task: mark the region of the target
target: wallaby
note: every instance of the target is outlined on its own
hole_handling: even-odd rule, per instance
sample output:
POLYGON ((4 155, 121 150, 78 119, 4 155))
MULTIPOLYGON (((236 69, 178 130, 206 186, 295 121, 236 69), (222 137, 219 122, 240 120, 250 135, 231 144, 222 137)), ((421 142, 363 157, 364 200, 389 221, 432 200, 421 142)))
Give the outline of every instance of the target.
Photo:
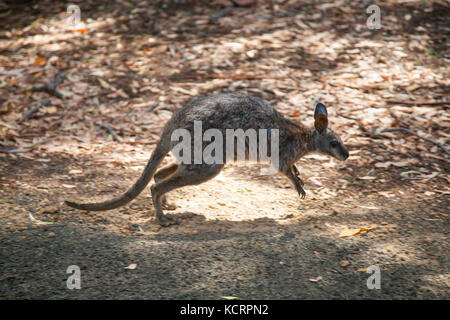
MULTIPOLYGON (((194 131, 194 122, 201 121, 203 131, 210 129, 216 129, 223 133, 228 129, 241 129, 245 131, 249 129, 273 131, 278 128, 279 164, 277 170, 286 176, 293 184, 299 195, 304 198, 306 194, 303 188, 304 184, 300 177, 295 164, 302 156, 312 152, 317 152, 329 155, 340 160, 345 160, 349 157, 349 153, 338 135, 328 128, 327 108, 321 103, 316 104, 314 115, 315 121, 313 128, 307 128, 301 124, 286 118, 278 111, 259 98, 240 93, 230 93, 194 99, 174 114, 164 127, 161 138, 157 145, 142 174, 132 187, 120 197, 104 202, 83 204, 65 201, 66 204, 74 208, 92 211, 110 210, 125 205, 139 195, 154 176, 155 183, 151 188, 152 199, 156 213, 156 218, 160 225, 168 226, 179 222, 163 214, 163 206, 168 206, 165 197, 165 193, 184 186, 200 184, 213 178, 220 173, 226 162, 236 160, 236 149, 234 155, 225 157, 221 163, 216 161, 212 163, 204 160, 197 164, 180 162, 180 154, 177 163, 170 164, 156 171, 163 159, 180 142, 172 140, 172 135, 176 129, 184 129, 192 135, 194 131)), ((248 141, 245 140, 245 157, 248 158, 248 141)), ((202 151, 207 146, 206 142, 202 141, 202 151)))

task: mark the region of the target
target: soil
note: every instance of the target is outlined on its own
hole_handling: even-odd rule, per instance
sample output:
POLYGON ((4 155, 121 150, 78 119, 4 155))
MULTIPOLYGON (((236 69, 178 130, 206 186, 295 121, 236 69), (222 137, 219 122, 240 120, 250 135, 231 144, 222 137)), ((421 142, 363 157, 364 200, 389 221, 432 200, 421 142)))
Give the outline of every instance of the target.
POLYGON ((104 5, 104 1, 86 1, 82 10, 87 25, 70 34, 75 38, 58 38, 48 45, 31 43, 36 35, 63 32, 38 26, 64 14, 64 5, 41 2, 28 9, 20 7, 3 11, 7 32, 2 32, 2 64, 6 70, 22 67, 40 67, 36 57, 53 62, 46 70, 24 75, 1 74, 2 104, 0 110, 0 299, 219 299, 232 296, 247 299, 450 299, 449 222, 449 177, 448 154, 436 144, 405 133, 380 133, 380 128, 404 126, 445 146, 449 135, 448 104, 420 105, 388 104, 385 99, 444 101, 448 94, 448 54, 442 42, 408 38, 426 32, 434 39, 442 36, 443 14, 449 8, 437 0, 402 6, 395 1, 387 1, 382 15, 385 28, 378 33, 354 30, 355 20, 366 19, 365 9, 357 7, 359 2, 343 1, 341 8, 321 2, 310 4, 294 1, 275 1, 274 9, 262 0, 243 8, 235 8, 216 25, 207 21, 228 3, 214 0, 209 5, 132 1, 104 5), (349 147, 351 157, 343 162, 320 155, 309 155, 297 163, 308 196, 302 200, 283 175, 261 175, 262 164, 229 164, 217 178, 200 185, 175 190, 167 197, 178 207, 167 212, 181 224, 165 228, 157 225, 149 188, 126 207, 103 212, 83 212, 63 205, 65 199, 96 201, 109 199, 126 190, 138 177, 156 144, 161 128, 173 112, 195 95, 240 91, 262 96, 287 116, 298 117, 310 126, 313 112, 308 103, 321 92, 327 92, 321 100, 342 107, 329 109, 330 124, 349 147), (22 114, 50 93, 32 91, 30 87, 50 81, 59 70, 67 70, 68 78, 57 87, 68 96, 63 100, 51 95, 51 104, 40 109, 30 119, 21 120, 22 114), (391 54, 395 46, 406 55, 398 63, 406 66, 402 73, 390 65, 377 70, 384 76, 375 82, 357 69, 366 61, 391 54), (332 59, 335 40, 325 37, 314 41, 313 36, 330 30, 313 15, 322 14, 332 21, 337 37, 357 39, 332 59), (68 267, 76 264, 81 270, 81 290, 68 290, 68 267), (226 40, 228 50, 203 55, 192 47, 213 44, 217 47, 226 40), (380 289, 368 289, 371 265, 380 268, 380 289), (241 51, 242 36, 259 43, 256 53, 241 51), (394 23, 417 9, 423 14, 394 23), (114 134, 98 126, 109 122, 114 134), (422 52, 410 47, 427 44, 422 52), (301 40, 287 33, 301 33, 301 40), (142 10, 149 10, 152 20, 142 10))

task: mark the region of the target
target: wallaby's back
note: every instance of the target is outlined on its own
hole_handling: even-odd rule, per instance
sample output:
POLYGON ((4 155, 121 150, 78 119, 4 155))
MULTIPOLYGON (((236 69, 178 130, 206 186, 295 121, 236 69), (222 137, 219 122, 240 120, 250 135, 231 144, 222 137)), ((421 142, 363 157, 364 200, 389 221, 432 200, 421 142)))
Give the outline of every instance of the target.
MULTIPOLYGON (((164 127, 162 137, 168 136, 170 137, 175 129, 185 129, 193 133, 194 121, 200 121, 202 124, 202 132, 211 129, 220 129, 225 136, 225 129, 241 129, 245 131, 248 129, 260 130, 258 129, 280 129, 280 138, 282 138, 292 130, 307 130, 301 124, 290 121, 274 108, 261 99, 256 97, 240 93, 227 93, 194 99, 185 106, 177 111, 164 127)), ((178 143, 178 141, 173 141, 171 146, 178 143)))
POLYGON ((194 120, 199 121, 203 121, 203 129, 211 128, 224 129, 239 129, 251 128, 256 129, 273 127, 274 124, 284 118, 282 114, 259 98, 239 93, 230 93, 228 94, 220 94, 207 97, 194 99, 184 107, 177 111, 167 124, 166 127, 170 126, 178 128, 190 128, 194 120))

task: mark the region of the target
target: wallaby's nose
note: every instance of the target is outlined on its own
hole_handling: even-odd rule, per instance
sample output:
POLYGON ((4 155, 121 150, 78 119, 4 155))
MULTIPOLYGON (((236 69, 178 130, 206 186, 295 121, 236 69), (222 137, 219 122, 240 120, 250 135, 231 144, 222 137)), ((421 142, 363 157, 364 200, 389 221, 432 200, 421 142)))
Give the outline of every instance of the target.
POLYGON ((349 154, 347 149, 344 148, 344 150, 342 150, 343 155, 342 160, 343 161, 347 160, 347 158, 348 158, 350 154, 349 154))
POLYGON ((345 150, 343 160, 344 162, 349 156, 349 154, 348 150, 345 150))

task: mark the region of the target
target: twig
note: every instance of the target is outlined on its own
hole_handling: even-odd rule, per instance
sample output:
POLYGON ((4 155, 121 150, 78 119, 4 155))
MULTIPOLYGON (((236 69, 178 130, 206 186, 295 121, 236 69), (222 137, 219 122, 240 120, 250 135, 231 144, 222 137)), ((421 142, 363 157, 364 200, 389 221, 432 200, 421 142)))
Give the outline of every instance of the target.
POLYGON ((341 112, 336 111, 336 116, 337 114, 340 118, 341 117, 351 120, 358 121, 359 119, 349 116, 339 113, 341 112))
POLYGON ((390 129, 385 129, 381 131, 381 133, 388 132, 402 132, 407 133, 411 135, 413 135, 426 141, 430 142, 439 147, 448 155, 450 155, 450 153, 445 147, 445 146, 431 139, 420 135, 408 129, 404 128, 388 128, 390 129))
POLYGON ((212 24, 216 24, 220 18, 221 18, 233 10, 233 7, 227 7, 221 10, 216 14, 210 17, 210 23, 212 24))
POLYGON ((158 141, 127 141, 126 144, 135 145, 153 145, 158 143, 158 141))
POLYGON ((21 74, 26 68, 20 68, 18 69, 11 70, 5 71, 0 71, 0 75, 15 75, 17 76, 21 74))
POLYGON ((116 141, 121 142, 124 140, 118 135, 117 134, 109 125, 105 124, 100 124, 100 127, 107 130, 109 134, 111 134, 114 138, 116 141))
POLYGON ((0 153, 23 153, 28 152, 35 148, 36 146, 44 144, 54 139, 54 137, 51 137, 47 139, 42 141, 37 142, 29 146, 25 147, 22 149, 17 148, 15 149, 4 149, 6 148, 0 149, 0 153))
POLYGON ((20 76, 24 74, 28 74, 41 72, 45 70, 46 70, 45 66, 44 68, 34 68, 27 70, 27 68, 22 68, 6 71, 0 71, 0 75, 13 75, 20 76))
MULTIPOLYGON (((383 144, 382 143, 378 143, 377 146, 383 149, 387 152, 391 154, 396 154, 401 155, 407 158, 412 157, 420 158, 421 159, 420 155, 414 155, 409 153, 405 153, 395 150, 389 148, 383 144)), ((348 146, 351 147, 353 146, 348 146)))
MULTIPOLYGON (((244 85, 240 86, 240 85, 235 88, 240 90, 243 89, 259 89, 261 91, 266 92, 273 95, 276 95, 276 93, 272 90, 269 88, 262 86, 255 85, 243 86, 244 85)), ((226 87, 228 86, 223 86, 226 87)))
POLYGON ((258 79, 269 79, 282 80, 286 79, 286 76, 276 76, 268 74, 268 75, 241 74, 234 74, 229 75, 223 74, 208 74, 196 73, 192 73, 190 74, 182 74, 174 75, 170 78, 178 78, 187 79, 191 78, 196 79, 200 79, 204 78, 209 79, 224 79, 237 80, 258 79))
POLYGON ((154 103, 150 105, 144 110, 147 112, 151 112, 155 110, 159 105, 159 103, 154 103))
POLYGON ((256 3, 257 2, 250 2, 246 4, 241 4, 234 0, 229 0, 233 5, 235 7, 247 8, 250 7, 256 3))
POLYGON ((55 77, 53 81, 53 82, 45 84, 45 85, 38 87, 33 87, 31 90, 35 92, 44 91, 51 95, 55 96, 63 100, 64 96, 64 95, 55 88, 62 83, 66 77, 66 73, 63 71, 64 72, 59 72, 55 77))
POLYGON ((39 110, 42 106, 46 106, 50 104, 50 100, 51 99, 47 98, 42 101, 43 102, 38 103, 24 113, 21 119, 21 121, 23 121, 27 119, 33 114, 39 110))
POLYGON ((182 63, 186 61, 186 56, 183 50, 177 45, 175 45, 176 51, 177 49, 180 53, 182 57, 181 62, 182 63))
POLYGON ((410 101, 392 100, 386 100, 387 103, 394 104, 414 105, 449 105, 450 103, 450 101, 410 101))
POLYGON ((210 17, 210 23, 212 24, 216 24, 220 18, 221 18, 230 12, 235 8, 247 8, 252 6, 256 2, 252 2, 247 4, 240 4, 234 0, 229 0, 232 4, 234 6, 230 6, 225 8, 221 10, 216 14, 210 17))

